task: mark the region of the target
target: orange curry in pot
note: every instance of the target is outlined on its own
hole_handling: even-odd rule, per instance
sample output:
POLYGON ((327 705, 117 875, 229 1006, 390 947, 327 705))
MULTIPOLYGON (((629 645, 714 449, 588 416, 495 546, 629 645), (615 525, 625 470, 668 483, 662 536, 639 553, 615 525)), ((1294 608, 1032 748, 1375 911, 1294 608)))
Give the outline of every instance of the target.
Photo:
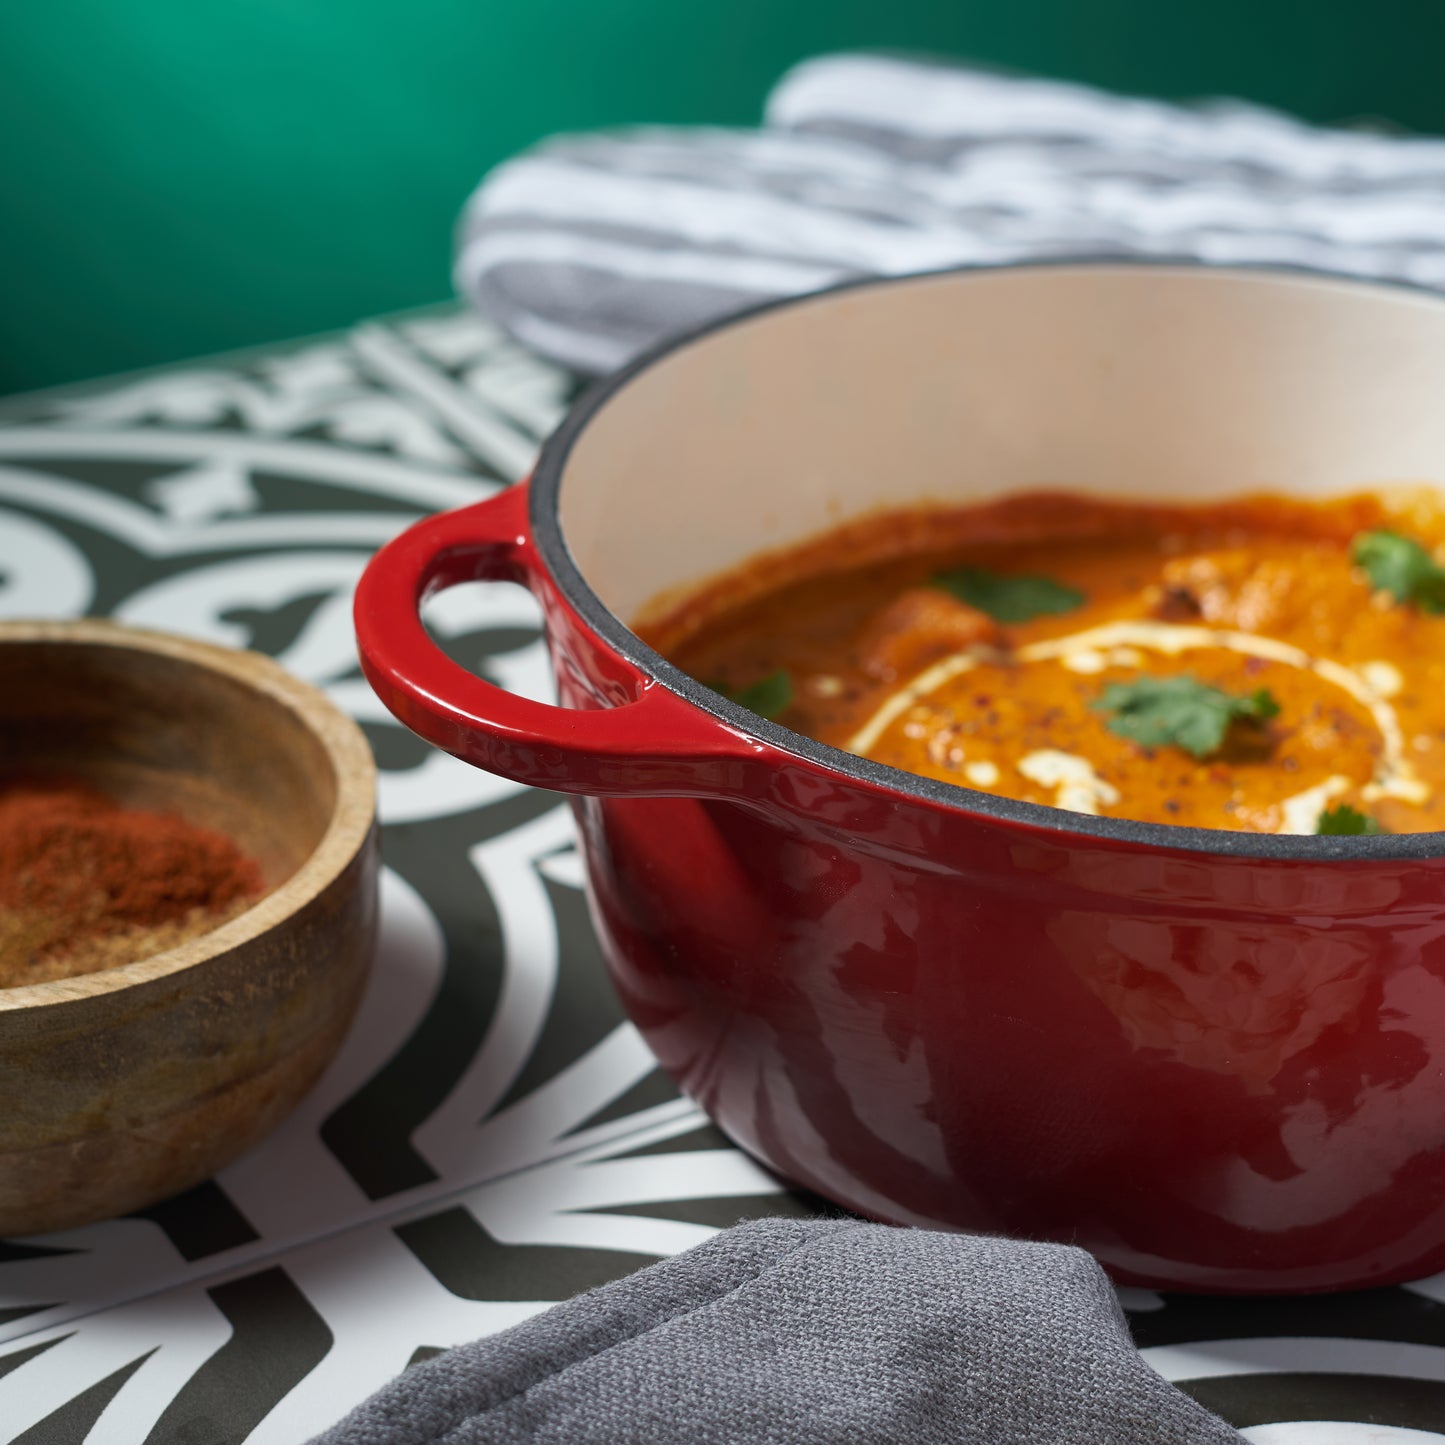
POLYGON ((637 628, 642 637, 691 675, 798 732, 877 761, 979 790, 1089 814, 1277 834, 1411 832, 1445 828, 1445 566, 1445 510, 1437 493, 1422 491, 1312 503, 1261 496, 1205 507, 1160 506, 1041 493, 965 509, 924 508, 868 518, 784 553, 769 554, 681 599, 653 606, 637 628))

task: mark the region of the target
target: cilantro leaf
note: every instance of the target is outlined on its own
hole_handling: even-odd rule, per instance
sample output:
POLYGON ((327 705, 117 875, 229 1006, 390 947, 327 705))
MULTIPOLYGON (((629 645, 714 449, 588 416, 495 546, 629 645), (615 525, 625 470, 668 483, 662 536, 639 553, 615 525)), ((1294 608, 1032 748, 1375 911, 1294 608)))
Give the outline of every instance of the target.
POLYGON ((786 669, 780 669, 752 684, 736 689, 715 680, 707 683, 709 687, 766 719, 775 720, 792 704, 794 693, 791 677, 786 669))
POLYGON ((1374 588, 1391 594, 1398 604, 1415 603, 1423 613, 1437 614, 1445 612, 1445 569, 1436 563, 1430 552, 1417 541, 1386 530, 1377 530, 1356 535, 1352 544, 1352 561, 1365 572, 1374 588))
POLYGON ((1201 758, 1217 751, 1223 744, 1230 727, 1237 722, 1263 722, 1277 715, 1280 707, 1266 688, 1245 696, 1236 696, 1202 683, 1187 673, 1163 678, 1144 675, 1130 682, 1110 684, 1092 706, 1097 710, 1111 714, 1105 725, 1115 734, 1146 747, 1173 745, 1201 758))
POLYGON ((981 568, 965 566, 935 575, 929 583, 1000 622, 1011 623, 1023 622, 1040 615, 1055 615, 1073 611, 1085 601, 1084 594, 1042 575, 1003 575, 981 568))
POLYGON ((1347 804, 1342 803, 1334 807, 1324 809, 1317 817, 1315 835, 1342 836, 1366 836, 1377 835, 1382 831, 1375 819, 1368 814, 1360 811, 1347 804))

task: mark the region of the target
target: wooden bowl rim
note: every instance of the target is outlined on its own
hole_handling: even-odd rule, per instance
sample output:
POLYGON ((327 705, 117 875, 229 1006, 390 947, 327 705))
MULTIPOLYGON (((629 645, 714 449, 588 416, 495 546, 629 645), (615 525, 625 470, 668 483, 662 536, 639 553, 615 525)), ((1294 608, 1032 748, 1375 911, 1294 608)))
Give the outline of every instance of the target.
POLYGON ((99 619, 69 621, 0 621, 0 647, 13 643, 48 643, 111 647, 166 658, 215 672, 280 704, 302 723, 323 748, 336 778, 336 799, 325 831, 312 853, 292 876, 249 909, 215 929, 167 950, 122 966, 69 978, 0 989, 0 1013, 78 1002, 162 979, 244 946, 279 927, 323 892, 356 859, 375 821, 376 765, 361 728, 316 688, 288 673, 272 659, 254 651, 231 649, 166 632, 137 628, 99 619))

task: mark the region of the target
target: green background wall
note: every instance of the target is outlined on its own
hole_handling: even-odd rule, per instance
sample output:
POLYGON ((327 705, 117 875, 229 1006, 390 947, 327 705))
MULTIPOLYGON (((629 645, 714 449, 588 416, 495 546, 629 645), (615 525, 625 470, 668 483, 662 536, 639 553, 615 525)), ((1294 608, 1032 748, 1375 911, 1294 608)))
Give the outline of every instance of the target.
POLYGON ((1445 4, 1440 0, 1091 0, 520 0, 20 0, 0 6, 0 385, 4 392, 345 324, 363 315, 446 296, 451 225, 465 194, 486 167, 551 131, 637 121, 751 123, 771 80, 802 55, 846 47, 926 48, 1160 96, 1237 93, 1328 122, 1379 116, 1418 130, 1445 132, 1445 4))

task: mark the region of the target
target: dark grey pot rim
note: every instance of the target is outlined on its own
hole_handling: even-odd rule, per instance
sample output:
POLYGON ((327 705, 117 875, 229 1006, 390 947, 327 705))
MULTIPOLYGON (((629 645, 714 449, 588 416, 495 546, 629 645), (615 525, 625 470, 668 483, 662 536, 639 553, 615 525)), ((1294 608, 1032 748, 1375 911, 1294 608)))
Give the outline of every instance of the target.
POLYGON ((1121 270, 1183 270, 1314 281, 1345 289, 1407 294, 1445 306, 1445 294, 1405 282, 1366 279, 1294 265, 1214 265, 1187 258, 1135 258, 1086 255, 983 265, 967 265, 896 276, 857 278, 814 292, 767 301, 729 314, 662 341, 587 389, 544 445, 532 477, 529 503, 533 540, 561 594, 599 637, 646 675, 706 714, 779 750, 828 771, 887 790, 901 802, 914 800, 1001 823, 1164 850, 1297 862, 1425 859, 1445 855, 1445 831, 1350 837, 1263 834, 1155 823, 1073 813, 1050 806, 1023 802, 918 775, 845 752, 763 718, 698 682, 644 643, 591 589, 566 544, 557 504, 571 450, 596 415, 638 375, 713 334, 783 309, 827 304, 833 296, 863 289, 880 289, 938 277, 1066 269, 1121 270))

